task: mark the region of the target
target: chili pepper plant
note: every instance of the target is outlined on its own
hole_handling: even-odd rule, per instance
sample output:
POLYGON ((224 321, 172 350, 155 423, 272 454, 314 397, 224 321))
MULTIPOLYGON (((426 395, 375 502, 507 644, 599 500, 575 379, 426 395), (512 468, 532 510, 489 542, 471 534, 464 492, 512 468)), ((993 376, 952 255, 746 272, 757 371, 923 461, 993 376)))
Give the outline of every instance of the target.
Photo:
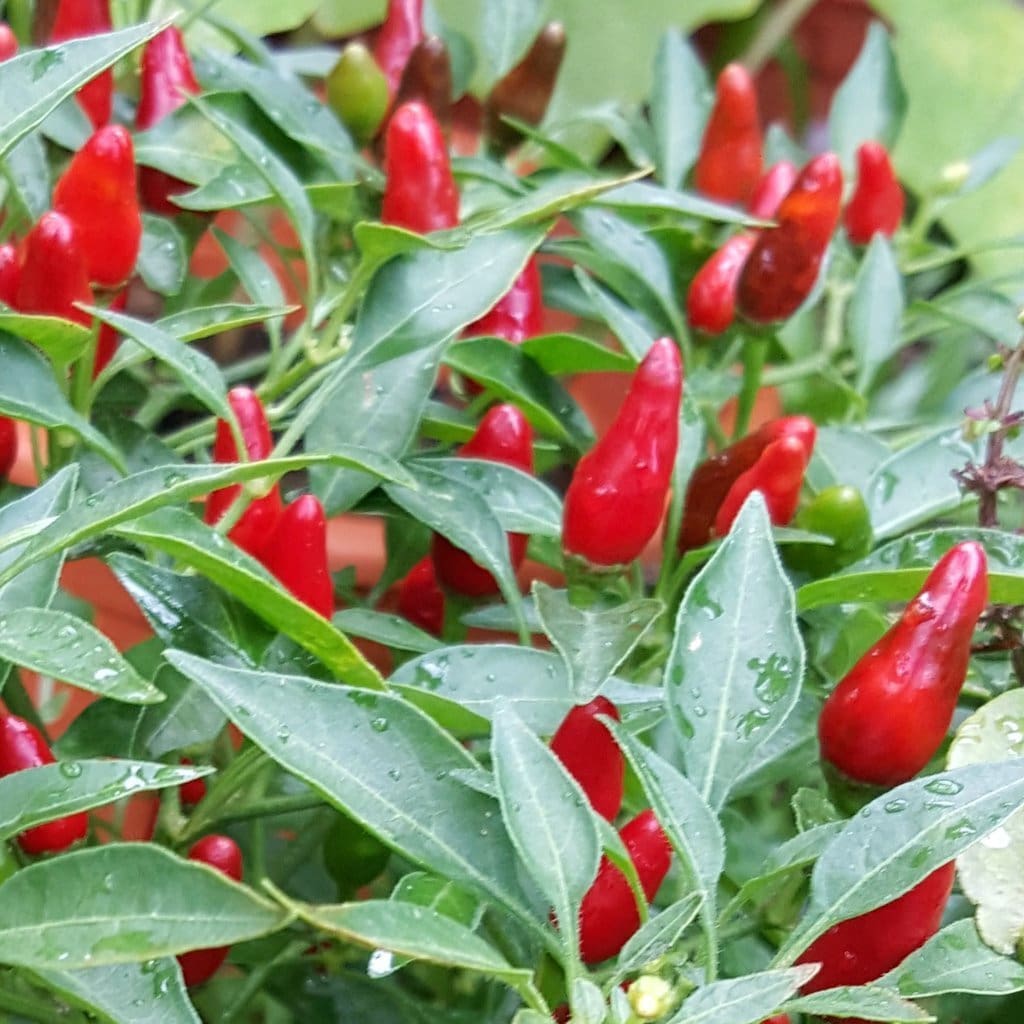
POLYGON ((571 109, 558 96, 573 34, 526 0, 485 3, 475 29, 415 0, 394 0, 339 39, 324 12, 287 37, 318 5, 268 16, 266 39, 231 19, 239 5, 136 3, 9 3, 0 41, 0 1018, 14 1022, 476 1024, 796 1024, 838 1020, 977 1024, 1018 1021, 1024 1011, 1024 699, 1020 276, 978 256, 1021 239, 963 243, 946 214, 998 176, 1015 151, 1004 139, 934 169, 931 188, 905 179, 899 142, 909 99, 889 30, 876 21, 816 133, 766 120, 752 70, 780 39, 771 14, 745 59, 724 60, 671 28, 660 41, 643 103, 571 109), (66 585, 76 562, 116 576, 147 638, 126 647, 66 585), (356 563, 344 538, 366 522, 378 523, 381 547, 356 563))

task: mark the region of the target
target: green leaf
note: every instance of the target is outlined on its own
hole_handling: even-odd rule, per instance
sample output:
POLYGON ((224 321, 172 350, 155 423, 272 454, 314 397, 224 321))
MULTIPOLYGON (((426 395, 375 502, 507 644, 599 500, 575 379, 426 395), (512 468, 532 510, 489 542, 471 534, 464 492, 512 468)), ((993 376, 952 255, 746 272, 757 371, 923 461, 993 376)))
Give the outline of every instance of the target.
POLYGON ((844 1018, 856 1015, 861 1020, 883 1021, 887 1024, 911 1024, 936 1020, 931 1014, 876 984, 854 987, 840 987, 817 992, 791 1001, 785 1006, 788 1012, 800 1012, 817 1016, 829 1014, 844 1018))
POLYGON ((586 311, 589 318, 603 321, 621 343, 630 360, 628 369, 632 369, 646 354, 656 338, 656 327, 645 315, 617 297, 614 293, 600 285, 579 266, 573 268, 573 277, 586 297, 590 300, 593 308, 586 311))
POLYGON ((674 641, 665 673, 668 708, 682 742, 688 777, 712 807, 720 808, 756 750, 777 731, 797 703, 804 666, 804 651, 797 626, 792 588, 780 566, 771 536, 771 528, 762 496, 757 492, 745 503, 727 538, 692 582, 678 611, 674 641))
POLYGON ((211 769, 171 766, 127 760, 103 760, 99 761, 64 761, 16 772, 0 780, 0 841, 9 839, 30 828, 69 815, 99 807, 136 793, 174 787, 208 774, 211 769))
POLYGON ((818 428, 812 459, 808 468, 806 480, 816 493, 836 484, 852 485, 863 493, 870 476, 875 469, 893 453, 880 439, 862 430, 849 427, 825 426, 818 428))
POLYGON ((0 112, 0 157, 5 156, 11 147, 35 127, 66 98, 105 69, 164 29, 168 23, 150 22, 115 32, 66 42, 51 47, 25 51, 4 62, 0 72, 0 93, 4 98, 3 108, 0 112))
POLYGON ((400 616, 364 608, 347 608, 335 614, 333 621, 336 627, 346 634, 371 640, 398 650, 426 653, 437 649, 441 644, 436 638, 412 625, 400 616))
POLYGON ((30 132, 8 151, 0 163, 0 167, 10 186, 10 191, 6 197, 7 204, 20 206, 28 222, 35 222, 50 206, 51 178, 45 145, 39 132, 30 132))
POLYGON ((855 64, 835 94, 829 114, 829 128, 831 147, 839 156, 845 168, 853 168, 855 151, 864 141, 878 141, 891 150, 899 133, 907 106, 907 98, 897 69, 888 34, 881 22, 875 20, 869 27, 866 39, 855 64))
POLYGON ((169 296, 179 293, 183 286, 188 268, 188 258, 184 238, 172 221, 166 218, 143 213, 143 235, 136 268, 148 287, 162 295, 169 296))
POLYGON ((263 324, 271 320, 278 319, 295 310, 295 306, 279 305, 247 305, 239 303, 224 303, 216 305, 190 308, 156 320, 156 326, 183 342, 189 342, 254 324, 263 324))
POLYGON ((651 918, 629 939, 620 952, 616 964, 616 978, 642 971, 646 966, 653 963, 673 950, 681 937, 697 915, 701 905, 701 899, 698 893, 690 893, 651 918))
POLYGON ((544 631, 563 657, 569 672, 574 699, 583 704, 595 697, 605 683, 632 652, 664 612, 664 607, 659 600, 638 599, 611 608, 579 609, 572 605, 566 591, 554 589, 540 581, 535 581, 532 589, 537 613, 544 631))
POLYGON ((671 190, 678 190, 698 155, 705 124, 711 105, 711 94, 706 70, 693 48, 679 30, 669 29, 662 37, 654 64, 654 82, 650 100, 651 120, 656 144, 657 160, 657 176, 661 184, 671 190))
POLYGON ((819 858, 812 873, 810 898, 805 915, 777 955, 776 963, 788 964, 834 924, 869 912, 901 895, 998 827, 1024 802, 1024 759, 991 764, 972 765, 906 783, 885 793, 861 810, 819 858))
POLYGON ((694 218, 727 224, 754 226, 763 223, 738 208, 706 199, 698 195, 640 182, 625 185, 608 193, 601 198, 598 205, 608 206, 623 211, 637 213, 673 213, 688 218, 694 218))
POLYGON ((0 887, 0 962, 14 966, 65 970, 141 961, 198 948, 232 944, 268 934, 284 926, 288 919, 280 909, 206 865, 186 861, 153 844, 127 843, 75 851, 22 869, 0 887))
POLYGON ((635 366, 634 361, 627 356, 581 335, 560 333, 562 334, 547 334, 528 339, 519 346, 520 350, 537 364, 546 373, 553 376, 589 372, 630 372, 635 366))
POLYGON ((854 290, 848 310, 848 326, 851 346, 858 363, 857 389, 865 394, 876 377, 878 371, 897 350, 900 343, 900 331, 905 303, 901 276, 890 242, 878 232, 872 239, 854 282, 854 290))
POLYGON ((780 1008, 784 1002, 816 973, 817 966, 802 965, 788 970, 768 971, 730 980, 714 982, 699 989, 685 1000, 680 1010, 668 1020, 668 1024, 757 1024, 780 1008))
POLYGON ((482 94, 487 94, 492 86, 514 67, 525 54, 541 27, 547 5, 545 0, 484 0, 480 16, 481 23, 479 31, 483 48, 481 64, 485 77, 479 84, 482 94))
POLYGON ((909 998, 924 998, 951 992, 962 992, 980 995, 1000 995, 1024 990, 1024 966, 1014 959, 997 953, 981 939, 972 920, 959 920, 943 929, 891 971, 878 980, 878 984, 894 988, 902 995, 909 998))

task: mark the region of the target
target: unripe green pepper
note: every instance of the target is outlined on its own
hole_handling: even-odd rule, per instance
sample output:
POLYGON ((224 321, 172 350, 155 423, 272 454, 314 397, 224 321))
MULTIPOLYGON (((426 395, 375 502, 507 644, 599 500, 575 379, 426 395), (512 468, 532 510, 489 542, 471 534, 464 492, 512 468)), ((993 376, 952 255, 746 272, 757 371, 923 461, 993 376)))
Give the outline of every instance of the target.
POLYGON ((364 144, 374 137, 388 110, 389 94, 387 78, 366 46, 359 42, 353 42, 345 47, 338 61, 329 73, 326 80, 327 99, 331 108, 359 143, 364 144))
POLYGON ((797 513, 794 525, 800 529, 830 537, 834 542, 833 546, 817 545, 791 546, 786 554, 786 562, 792 567, 819 577, 830 575, 865 556, 871 548, 873 533, 868 509, 861 493, 854 487, 847 485, 835 485, 822 491, 797 513))
POLYGON ((323 856, 325 868, 338 887, 339 898, 346 901, 360 888, 372 882, 384 871, 390 857, 390 850, 359 823, 347 815, 339 812, 325 838, 323 846, 323 856))

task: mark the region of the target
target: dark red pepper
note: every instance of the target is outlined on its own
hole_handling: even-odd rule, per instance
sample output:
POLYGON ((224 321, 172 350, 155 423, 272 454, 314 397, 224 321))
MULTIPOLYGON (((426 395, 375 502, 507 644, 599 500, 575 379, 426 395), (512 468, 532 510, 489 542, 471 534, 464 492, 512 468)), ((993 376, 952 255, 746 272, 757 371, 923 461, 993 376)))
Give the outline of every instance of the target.
POLYGON ((442 38, 432 34, 423 38, 411 52, 402 74, 400 83, 392 104, 395 109, 410 101, 421 101, 428 106, 434 115, 446 138, 450 135, 452 120, 452 99, 453 87, 451 62, 447 47, 442 38))
POLYGON ((389 0, 386 16, 374 42, 374 55, 378 64, 388 80, 389 90, 392 95, 397 93, 405 67, 413 50, 423 37, 423 0, 389 0))
MULTIPOLYGON (((101 323, 98 334, 93 372, 93 379, 103 370, 113 357, 117 349, 119 338, 116 330, 107 323, 101 323)), ((120 312, 125 309, 127 302, 127 289, 123 289, 115 295, 108 308, 115 312, 120 312)))
MULTIPOLYGON (((148 130, 185 104, 188 95, 201 92, 181 31, 176 26, 169 26, 150 41, 144 49, 141 63, 139 101, 136 113, 136 127, 140 130, 148 130)), ((191 185, 155 168, 144 167, 139 170, 139 193, 146 208, 157 214, 173 216, 182 211, 169 198, 191 189, 191 185)))
POLYGON ((745 263, 756 242, 756 234, 749 232, 742 232, 728 239, 701 267, 691 282, 687 295, 687 316, 692 327, 711 335, 721 334, 734 322, 736 305, 736 285, 745 263))
POLYGON ((13 31, 6 22, 0 22, 0 62, 6 61, 17 54, 18 50, 18 43, 13 31))
POLYGON ((0 477, 7 478, 15 462, 18 449, 18 442, 16 422, 8 417, 0 416, 0 477))
POLYGON ((654 343, 637 370, 625 400, 609 430, 578 463, 565 498, 563 521, 563 548, 595 565, 627 564, 638 556, 657 530, 663 516, 677 450, 683 372, 679 351, 674 341, 664 337, 654 343))
POLYGON ((440 636, 443 630, 445 612, 444 593, 437 581, 432 560, 428 555, 415 565, 399 584, 397 603, 397 611, 410 622, 432 635, 440 636))
POLYGON ((323 506, 315 496, 306 494, 286 506, 262 556, 265 565, 294 597, 325 618, 330 619, 334 612, 334 596, 333 585, 328 566, 326 520, 323 506))
MULTIPOLYGON (((55 43, 111 32, 112 28, 109 0, 60 0, 51 32, 51 41, 55 43)), ((114 86, 113 70, 108 68, 95 77, 78 90, 77 99, 95 129, 107 124, 111 118, 114 86)))
POLYGON ((551 748, 566 769, 580 785, 595 811, 609 821, 614 819, 621 808, 623 798, 625 766, 622 752, 606 725, 597 718, 601 715, 620 721, 619 711, 609 699, 599 696, 584 705, 579 705, 570 710, 551 740, 551 748))
POLYGON ((973 541, 955 545, 935 566, 920 591, 894 625, 850 670, 826 701, 818 723, 822 757, 850 779, 887 788, 911 779, 927 765, 946 737, 968 668, 974 629, 988 601, 987 561, 983 547, 973 541))
POLYGON ((743 315, 754 322, 766 323, 785 319, 798 309, 813 289, 821 263, 838 222, 842 196, 842 175, 838 159, 834 154, 827 153, 814 158, 801 172, 792 188, 782 201, 775 216, 776 226, 762 230, 741 274, 737 292, 739 309, 743 315))
POLYGON ((716 514, 714 530, 717 536, 726 536, 747 498, 756 491, 763 495, 772 524, 785 527, 791 521, 796 512, 809 455, 803 442, 799 437, 785 436, 768 444, 753 466, 740 475, 731 486, 716 514))
POLYGON ((695 185, 705 195, 724 202, 747 205, 759 181, 762 165, 762 141, 755 84, 749 72, 739 63, 729 63, 717 78, 715 102, 703 136, 695 172, 695 185))
MULTIPOLYGON (((179 799, 183 808, 189 809, 200 803, 205 798, 207 791, 207 785, 204 778, 197 778, 178 786, 179 799)), ((181 758, 180 765, 189 766, 194 763, 188 758, 181 758)))
MULTIPOLYGON (((237 882, 242 881, 243 867, 241 850, 233 840, 223 835, 209 835, 198 841, 189 851, 187 859, 208 865, 237 882)), ((177 959, 181 967, 186 986, 193 987, 205 983, 218 971, 228 956, 231 947, 216 947, 214 948, 193 950, 179 955, 177 959)))
MULTIPOLYGON (((529 473, 533 472, 533 435, 529 423, 517 407, 506 403, 494 407, 484 416, 472 438, 458 451, 459 457, 480 459, 505 464, 529 473)), ((431 556, 438 582, 451 590, 469 597, 479 597, 499 592, 498 584, 489 571, 479 565, 465 552, 440 535, 435 534, 432 545, 431 556)), ((524 535, 511 533, 508 537, 510 559, 513 569, 517 570, 525 557, 528 538, 524 535)))
POLYGON ((60 317, 88 327, 92 321, 90 315, 75 307, 75 303, 93 304, 93 297, 74 223, 62 213, 51 211, 43 215, 25 238, 22 264, 18 280, 16 308, 22 312, 60 317))
MULTIPOLYGON (((282 504, 279 485, 275 484, 265 496, 253 500, 228 534, 229 538, 242 549, 255 557, 259 557, 269 542, 275 526, 281 516, 282 504)), ((269 457, 273 449, 273 441, 263 405, 256 393, 247 387, 235 387, 228 392, 228 400, 240 426, 249 461, 260 461, 269 457)), ((204 519, 209 526, 219 521, 243 491, 240 483, 213 492, 207 496, 204 519)), ((216 463, 233 463, 238 461, 239 454, 227 421, 218 420, 213 455, 216 463)))
POLYGON ((570 1010, 567 1004, 562 1004, 553 1011, 552 1019, 558 1024, 569 1024, 570 1019, 570 1010))
POLYGON ((848 236, 854 244, 867 245, 875 233, 892 236, 902 221, 905 202, 904 191, 895 174, 886 148, 877 142, 865 142, 857 151, 858 170, 856 188, 844 211, 844 222, 848 236))
POLYGON ((441 129, 430 108, 420 101, 412 101, 399 107, 389 120, 386 135, 385 175, 386 179, 381 218, 383 222, 423 234, 456 226, 459 218, 459 193, 452 174, 448 152, 441 129))
POLYGON ((791 162, 783 160, 778 162, 766 171, 759 182, 750 201, 749 210, 753 216, 763 219, 770 219, 774 217, 782 201, 794 184, 798 175, 798 169, 791 162))
POLYGON ((13 243, 0 244, 0 301, 9 306, 13 307, 16 302, 20 272, 17 248, 13 243))
POLYGON ((816 427, 812 420, 804 416, 789 416, 768 422, 755 431, 714 455, 699 466, 693 474, 687 489, 679 541, 680 552, 706 545, 712 538, 715 521, 720 507, 730 489, 739 477, 753 466, 770 443, 789 436, 798 438, 803 444, 809 460, 816 438, 816 427))
MULTIPOLYGON (((56 760, 43 737, 35 727, 23 719, 0 711, 0 778, 23 770, 54 764, 56 760)), ((88 815, 84 812, 69 815, 27 830, 17 837, 19 844, 26 853, 33 855, 63 851, 86 836, 88 829, 88 815)))
POLYGON ((540 334, 543 329, 543 315, 542 284, 539 268, 535 257, 531 257, 525 268, 515 281, 510 289, 489 312, 466 328, 464 332, 466 336, 498 336, 517 345, 540 334))
MULTIPOLYGON (((616 955, 640 926, 640 918, 633 892, 625 876, 607 857, 603 857, 595 879, 582 901, 580 911, 580 948, 582 960, 588 964, 597 963, 616 955)), ((619 834, 637 872, 645 898, 650 902, 656 894, 669 870, 672 853, 671 846, 653 811, 647 809, 624 826, 619 834)))

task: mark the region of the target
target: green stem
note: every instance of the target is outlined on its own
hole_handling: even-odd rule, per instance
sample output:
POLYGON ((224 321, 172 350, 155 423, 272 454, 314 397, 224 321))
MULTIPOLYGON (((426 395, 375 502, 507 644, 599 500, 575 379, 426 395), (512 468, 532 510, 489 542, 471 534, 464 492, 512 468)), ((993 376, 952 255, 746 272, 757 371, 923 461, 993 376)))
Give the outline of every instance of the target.
POLYGON ((322 798, 304 794, 285 796, 267 797, 254 802, 237 811, 230 811, 218 817, 210 824, 218 829, 226 825, 320 808, 325 805, 322 798))
POLYGON ((298 958, 308 948, 309 942, 305 939, 288 944, 278 954, 262 964, 251 972, 233 1000, 219 1018, 219 1024, 229 1024, 238 1019, 256 994, 262 989, 268 977, 280 964, 298 958))
POLYGON ((78 1024, 85 1019, 81 1014, 44 1002, 36 998, 0 989, 0 1009, 40 1024, 78 1024))
POLYGON ((744 346, 743 353, 743 374, 742 385, 738 400, 735 424, 733 434, 734 441, 743 437, 748 431, 752 414, 762 382, 762 377, 766 360, 768 344, 767 340, 759 338, 748 338, 744 346))
POLYGON ((823 371, 828 365, 828 360, 819 353, 805 359, 786 364, 766 368, 762 375, 762 386, 776 386, 801 380, 815 375, 823 371))
POLYGON ((739 62, 744 64, 752 75, 757 73, 774 54, 779 47, 791 34, 799 22, 817 0, 783 0, 763 20, 757 33, 739 62))
POLYGON ((220 811, 230 803, 263 769, 266 762, 266 755, 254 744, 243 749, 220 776, 206 797, 199 805, 190 820, 177 838, 177 845, 184 847, 208 829, 220 816, 220 811))

